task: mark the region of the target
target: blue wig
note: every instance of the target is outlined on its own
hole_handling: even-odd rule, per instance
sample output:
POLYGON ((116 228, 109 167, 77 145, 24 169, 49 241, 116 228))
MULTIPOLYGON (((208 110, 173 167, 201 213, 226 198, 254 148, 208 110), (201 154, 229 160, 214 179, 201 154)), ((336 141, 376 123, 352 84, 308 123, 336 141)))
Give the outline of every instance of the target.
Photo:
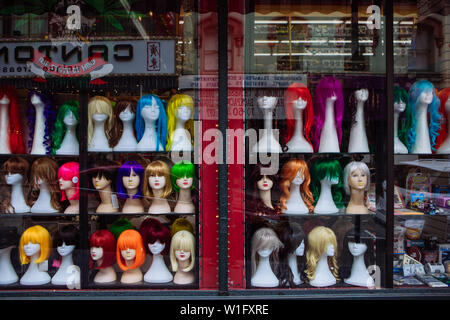
POLYGON ((436 94, 435 88, 432 83, 426 80, 420 80, 415 82, 409 90, 409 105, 413 116, 412 121, 412 125, 408 135, 408 149, 411 153, 416 140, 416 120, 415 115, 416 111, 416 107, 421 94, 424 92, 431 91, 433 95, 433 99, 431 103, 428 108, 428 113, 429 129, 431 149, 434 151, 437 151, 434 147, 436 143, 436 139, 438 135, 439 130, 442 117, 440 113, 439 114, 440 101, 436 94))
MULTIPOLYGON (((141 140, 144 133, 145 127, 145 123, 141 115, 142 109, 147 105, 152 105, 152 100, 155 99, 156 103, 159 108, 160 113, 157 122, 156 132, 157 134, 157 143, 159 143, 164 151, 166 145, 167 125, 167 121, 165 107, 166 103, 161 100, 158 96, 151 94, 140 97, 137 104, 135 128, 136 128, 138 142, 141 140)), ((159 149, 158 145, 156 145, 154 150, 158 151, 159 149)))
POLYGON ((134 199, 142 196, 142 188, 144 176, 144 170, 142 166, 138 162, 134 161, 128 161, 123 163, 121 167, 119 168, 118 173, 116 184, 117 192, 120 198, 124 199, 128 198, 127 192, 123 184, 122 178, 125 176, 130 176, 132 169, 140 178, 140 182, 139 186, 138 191, 132 198, 134 199))

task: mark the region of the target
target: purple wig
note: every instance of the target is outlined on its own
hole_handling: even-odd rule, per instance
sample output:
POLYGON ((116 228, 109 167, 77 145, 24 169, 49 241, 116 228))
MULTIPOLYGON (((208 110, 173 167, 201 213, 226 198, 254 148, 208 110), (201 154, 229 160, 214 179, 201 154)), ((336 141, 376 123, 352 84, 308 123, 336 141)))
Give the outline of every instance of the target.
POLYGON ((125 176, 130 176, 132 170, 139 176, 140 180, 138 191, 132 198, 134 199, 142 196, 142 188, 144 176, 144 170, 142 166, 138 162, 134 161, 128 161, 124 163, 121 166, 118 171, 118 175, 116 185, 118 196, 123 199, 129 198, 127 192, 123 184, 122 178, 125 176))
POLYGON ((314 121, 315 125, 314 138, 314 145, 317 152, 319 148, 321 133, 325 121, 326 111, 326 100, 334 94, 336 95, 337 99, 335 103, 335 123, 340 147, 342 136, 342 123, 344 112, 344 96, 342 87, 340 83, 336 78, 330 76, 322 79, 318 84, 315 90, 314 105, 314 121))
POLYGON ((28 97, 29 104, 27 112, 28 123, 29 129, 29 138, 28 145, 30 152, 32 148, 34 136, 34 132, 36 117, 36 113, 34 105, 30 102, 33 96, 34 95, 38 96, 44 105, 44 114, 45 124, 44 139, 44 143, 46 150, 46 154, 51 154, 51 133, 53 132, 54 124, 56 120, 56 114, 55 105, 52 99, 49 95, 44 94, 37 91, 30 91, 28 97))

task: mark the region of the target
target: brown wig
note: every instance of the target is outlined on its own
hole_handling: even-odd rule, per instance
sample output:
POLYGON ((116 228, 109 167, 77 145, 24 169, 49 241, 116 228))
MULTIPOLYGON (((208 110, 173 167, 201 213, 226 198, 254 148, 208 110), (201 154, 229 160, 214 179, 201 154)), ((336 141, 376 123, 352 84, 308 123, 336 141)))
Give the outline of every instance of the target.
MULTIPOLYGON (((114 120, 114 124, 111 129, 109 135, 110 133, 110 146, 115 147, 118 143, 122 135, 123 131, 123 123, 120 117, 120 113, 124 111, 129 106, 131 112, 136 115, 136 103, 130 99, 122 99, 117 102, 114 108, 114 114, 113 116, 114 120)), ((136 132, 134 128, 134 133, 136 137, 136 132)))
POLYGON ((2 188, 1 189, 1 193, 3 197, 0 203, 1 211, 8 213, 15 213, 15 209, 11 206, 11 187, 6 184, 5 175, 9 174, 19 174, 23 176, 23 181, 22 186, 24 196, 28 193, 26 189, 28 188, 28 179, 29 163, 25 159, 18 157, 9 158, 2 166, 1 171, 0 180, 2 188))
POLYGON ((47 183, 49 190, 51 194, 51 203, 52 207, 56 210, 61 210, 61 206, 58 200, 60 196, 60 192, 58 182, 57 171, 58 173, 58 164, 53 160, 49 158, 37 158, 33 163, 31 169, 30 177, 31 183, 31 190, 28 199, 28 203, 32 204, 37 200, 39 193, 39 189, 37 183, 36 183, 38 179, 41 179, 47 183))

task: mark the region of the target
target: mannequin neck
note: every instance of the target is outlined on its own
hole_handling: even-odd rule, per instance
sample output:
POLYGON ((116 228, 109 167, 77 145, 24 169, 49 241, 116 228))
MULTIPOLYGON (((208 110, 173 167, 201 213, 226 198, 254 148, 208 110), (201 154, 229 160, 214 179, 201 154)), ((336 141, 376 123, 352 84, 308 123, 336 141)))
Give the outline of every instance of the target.
POLYGON ((128 267, 130 267, 134 264, 135 260, 133 259, 129 260, 125 260, 125 265, 128 267))
POLYGON ((64 191, 66 195, 66 198, 70 201, 71 201, 70 199, 75 195, 77 190, 76 191, 76 187, 72 187, 70 188, 69 188, 65 190, 64 191))
POLYGON ((329 125, 335 126, 335 101, 331 100, 327 100, 326 103, 326 110, 324 126, 329 125))
POLYGON ((367 272, 367 271, 364 259, 364 254, 360 254, 362 255, 354 256, 352 268, 352 273, 355 272, 367 272))
POLYGON ((394 137, 397 138, 398 136, 398 126, 399 116, 399 112, 394 112, 394 137))
POLYGON ((321 180, 321 193, 320 191, 319 199, 323 200, 324 201, 330 201, 334 203, 331 190, 331 183, 328 179, 325 179, 321 180))
POLYGON ((38 104, 33 104, 35 108, 36 114, 35 119, 35 123, 33 141, 32 149, 31 153, 36 154, 44 154, 46 153, 45 144, 44 146, 45 128, 44 105, 43 103, 36 103, 38 104))
POLYGON ((61 264, 59 268, 61 270, 67 269, 70 266, 74 264, 73 261, 72 253, 71 253, 67 255, 62 257, 61 264))
POLYGON ((153 197, 152 202, 152 206, 157 206, 159 205, 168 206, 168 202, 166 198, 163 197, 164 189, 152 189, 153 197))
POLYGON ((174 129, 185 129, 185 125, 186 121, 179 119, 177 119, 176 124, 176 128, 174 129))
POLYGON ((9 126, 9 104, 0 104, 0 150, 2 150, 2 153, 10 153, 9 140, 9 134, 8 130, 9 126))
POLYGON ((138 186, 137 188, 129 189, 127 189, 127 191, 128 199, 132 199, 134 195, 135 196, 138 192, 138 186))
POLYGON ((263 201, 264 205, 272 209, 273 209, 271 198, 271 190, 259 190, 259 194, 262 201, 263 201))
POLYGON ((334 277, 329 268, 328 261, 328 257, 327 253, 323 253, 317 265, 316 269, 316 273, 315 277, 316 279, 319 275, 324 276, 331 277, 329 276, 334 277))
POLYGON ((186 189, 182 189, 180 188, 178 201, 181 202, 191 203, 192 201, 191 189, 190 188, 186 189))
POLYGON ((16 205, 19 204, 23 205, 25 202, 25 201, 22 184, 23 184, 23 180, 11 185, 11 202, 12 206, 16 208, 16 205))
POLYGON ((351 194, 349 205, 362 206, 364 206, 365 194, 365 190, 361 190, 353 188, 350 188, 351 194))
POLYGON ((123 129, 121 139, 127 138, 130 137, 134 139, 135 139, 133 128, 133 122, 134 118, 126 121, 122 121, 123 125, 123 129))
POLYGON ((64 144, 69 143, 78 145, 78 142, 76 134, 76 125, 68 125, 70 126, 66 126, 66 131, 65 135, 61 144, 61 146, 64 144))
POLYGON ((271 130, 272 130, 272 122, 273 116, 272 109, 264 109, 264 129, 268 131, 271 130))
POLYGON ((301 196, 300 189, 300 185, 292 183, 291 182, 290 189, 290 193, 289 200, 302 201, 303 203, 303 200, 301 196))
POLYGON ((183 261, 177 260, 178 266, 177 272, 186 272, 182 270, 187 269, 185 268, 189 267, 190 263, 190 259, 188 259, 183 261))
POLYGON ((364 101, 358 100, 357 103, 356 108, 356 112, 355 117, 356 125, 363 126, 361 127, 365 128, 364 109, 364 101))
POLYGON ((294 114, 296 120, 295 123, 294 136, 299 136, 303 137, 303 109, 295 109, 294 114))
POLYGON ((49 204, 51 200, 51 196, 48 185, 46 182, 42 182, 39 189, 40 190, 38 198, 36 201, 37 202, 49 202, 49 204))
POLYGON ((110 185, 109 185, 104 188, 100 190, 98 190, 102 205, 103 204, 112 204, 111 196, 112 190, 110 185))
MULTIPOLYGON (((156 134, 156 120, 148 119, 144 119, 145 125, 145 133, 143 134, 156 134)), ((125 122, 124 124, 124 131, 125 129, 125 122)))
POLYGON ((30 258, 29 269, 28 267, 27 273, 38 272, 39 272, 38 268, 38 264, 34 263, 39 259, 40 253, 40 251, 37 252, 39 253, 37 253, 30 258))
POLYGON ((417 105, 415 114, 416 124, 416 141, 413 149, 413 153, 431 153, 431 148, 429 132, 427 114, 428 108, 428 104, 422 103, 417 105))

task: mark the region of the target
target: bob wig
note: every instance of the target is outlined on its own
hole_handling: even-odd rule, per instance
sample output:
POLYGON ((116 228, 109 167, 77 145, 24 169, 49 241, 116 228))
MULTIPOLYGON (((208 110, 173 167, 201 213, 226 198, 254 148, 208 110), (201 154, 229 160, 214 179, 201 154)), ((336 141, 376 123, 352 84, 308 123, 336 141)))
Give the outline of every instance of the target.
MULTIPOLYGON (((176 180, 186 178, 191 178, 195 179, 195 169, 193 164, 189 161, 187 161, 183 160, 183 161, 177 163, 173 165, 171 170, 170 175, 171 180, 173 189, 177 192, 181 191, 180 190, 179 186, 176 184, 176 180)), ((194 180, 193 183, 190 190, 194 189, 194 180)))
POLYGON ((174 234, 171 241, 170 250, 170 259, 173 273, 178 271, 178 263, 175 255, 175 251, 180 250, 186 252, 190 252, 190 262, 189 266, 182 270, 180 270, 184 272, 188 272, 192 270, 195 264, 195 240, 194 235, 190 232, 186 230, 181 230, 174 234))
POLYGON ((165 184, 162 196, 163 198, 167 198, 172 192, 172 188, 170 170, 169 166, 163 161, 159 160, 156 160, 147 165, 145 171, 144 180, 143 192, 146 198, 154 198, 154 196, 151 188, 149 185, 149 178, 154 176, 163 177, 165 178, 165 184))
POLYGON ((401 103, 399 102, 405 103, 406 108, 404 112, 399 115, 398 126, 398 137, 405 146, 409 146, 408 137, 408 133, 411 128, 413 120, 413 115, 410 108, 409 103, 409 99, 408 94, 405 89, 399 86, 394 86, 394 103, 401 103))
POLYGON ((314 109, 314 122, 315 126, 314 137, 314 142, 316 151, 319 150, 321 134, 326 115, 326 100, 336 94, 337 99, 334 106, 335 114, 335 125, 339 143, 339 147, 341 145, 342 135, 342 122, 344 114, 344 96, 342 86, 338 79, 330 76, 322 79, 318 84, 315 90, 314 109))
POLYGON ((412 124, 408 136, 408 148, 409 152, 412 152, 416 139, 416 120, 415 115, 417 110, 416 109, 419 102, 420 97, 423 92, 427 92, 431 91, 433 95, 433 99, 431 103, 428 108, 428 115, 429 129, 431 149, 435 151, 436 140, 440 128, 440 124, 442 116, 439 112, 439 108, 441 103, 437 96, 436 91, 434 85, 430 82, 426 80, 420 80, 415 82, 412 86, 409 91, 409 105, 411 109, 412 116, 412 124))
MULTIPOLYGON (((129 107, 131 112, 136 116, 136 103, 128 99, 122 99, 117 102, 114 107, 114 125, 111 129, 110 133, 111 141, 111 147, 115 147, 119 142, 123 132, 123 123, 119 115, 129 107)), ((136 132, 133 133, 136 135, 136 132)))
POLYGON ((111 102, 108 98, 101 96, 94 96, 89 100, 88 107, 88 145, 90 145, 93 137, 94 131, 94 124, 92 118, 93 114, 107 114, 108 118, 105 123, 104 130, 110 146, 111 148, 111 131, 114 126, 113 108, 111 102))
POLYGON ((281 181, 280 186, 282 193, 280 200, 281 208, 282 210, 287 209, 286 203, 290 196, 290 187, 292 182, 295 178, 298 172, 299 172, 304 176, 304 180, 300 187, 300 193, 310 213, 313 211, 313 197, 309 187, 311 180, 308 167, 306 163, 303 159, 291 159, 284 165, 281 171, 281 181))
POLYGON ((93 178, 100 178, 100 179, 104 178, 109 181, 111 182, 111 187, 113 191, 114 189, 114 183, 117 179, 117 170, 120 166, 117 162, 105 159, 103 159, 93 164, 89 171, 90 180, 92 181, 93 178))
POLYGON ((436 140, 436 150, 437 148, 438 150, 442 143, 446 140, 448 136, 449 120, 447 116, 447 112, 445 108, 446 103, 450 96, 450 88, 446 88, 439 91, 438 96, 440 100, 440 105, 439 112, 441 113, 442 117, 442 121, 440 129, 438 133, 438 136, 436 140))
POLYGON ((11 187, 6 185, 5 176, 9 174, 19 174, 23 176, 22 188, 23 194, 27 194, 29 163, 25 159, 18 157, 10 157, 2 166, 1 171, 1 175, 0 180, 2 184, 2 191, 1 193, 3 196, 1 203, 1 211, 8 213, 15 213, 15 209, 11 205, 11 187))
POLYGON ((140 227, 139 231, 143 239, 143 241, 146 246, 146 251, 150 254, 152 254, 147 245, 152 244, 158 241, 165 246, 161 254, 166 256, 169 252, 170 247, 171 233, 168 228, 164 226, 161 222, 156 219, 152 218, 148 218, 143 221, 140 227))
POLYGON ((310 281, 314 279, 316 274, 316 268, 319 261, 323 254, 325 254, 330 244, 332 244, 334 248, 335 253, 333 257, 327 257, 330 268, 332 273, 337 280, 339 280, 339 271, 336 257, 338 253, 337 248, 337 242, 336 237, 333 231, 325 226, 320 226, 315 228, 309 233, 308 238, 307 250, 306 254, 307 262, 307 267, 305 272, 307 276, 310 281))
POLYGON ((58 231, 54 233, 53 238, 53 242, 56 248, 57 247, 64 245, 62 244, 77 246, 79 245, 79 232, 78 228, 71 224, 67 224, 69 225, 65 225, 58 229, 58 231))
POLYGON ((343 186, 345 191, 348 196, 351 192, 350 187, 348 183, 348 180, 353 171, 357 170, 358 169, 362 172, 366 174, 367 178, 367 184, 364 190, 366 192, 368 192, 370 187, 370 171, 366 163, 361 161, 352 161, 345 166, 343 176, 343 186))
POLYGON ((321 180, 326 179, 332 180, 333 179, 338 179, 339 182, 331 187, 334 202, 338 208, 342 208, 344 204, 343 203, 343 190, 342 168, 338 160, 332 159, 320 158, 315 160, 312 166, 311 171, 311 189, 314 201, 314 205, 316 204, 319 198, 321 190, 321 180))
POLYGON ((145 251, 144 247, 143 240, 139 232, 135 230, 130 229, 122 232, 119 237, 117 241, 116 259, 119 266, 123 271, 139 268, 145 261, 145 251), (136 254, 134 262, 131 266, 127 266, 126 263, 121 254, 121 250, 126 250, 128 249, 132 249, 136 251, 136 254))
MULTIPOLYGON (((55 155, 58 149, 60 149, 63 140, 67 131, 67 127, 64 121, 65 116, 70 112, 72 113, 79 124, 79 105, 78 101, 69 100, 59 107, 55 122, 54 129, 51 136, 52 136, 53 143, 52 154, 55 155)), ((77 139, 78 137, 78 125, 77 123, 76 129, 77 139)))
POLYGON ((144 184, 143 180, 144 176, 144 170, 141 165, 137 161, 128 161, 122 164, 118 171, 117 181, 116 185, 118 196, 123 199, 127 199, 128 195, 126 190, 123 184, 122 178, 126 176, 130 176, 132 171, 139 176, 140 180, 138 191, 132 198, 134 199, 142 196, 142 185, 144 184))
POLYGON ((61 201, 68 200, 78 200, 79 198, 79 163, 77 162, 69 162, 64 164, 59 168, 58 173, 58 179, 62 179, 68 181, 70 181, 75 184, 76 192, 71 198, 67 199, 66 194, 64 190, 61 190, 61 201))
POLYGON ((305 139, 312 145, 311 141, 312 139, 312 130, 314 119, 314 111, 313 107, 312 98, 309 89, 303 84, 294 82, 286 90, 284 99, 285 105, 286 121, 287 127, 285 139, 285 143, 289 142, 294 135, 295 125, 294 106, 294 102, 300 98, 308 103, 303 113, 304 133, 305 139))
MULTIPOLYGON (((25 142, 23 137, 24 133, 21 120, 17 95, 15 88, 11 86, 7 86, 0 88, 0 99, 6 96, 10 102, 8 110, 9 118, 8 128, 9 138, 8 142, 10 150, 12 154, 26 154, 25 142)), ((34 131, 34 126, 29 128, 34 131)))
POLYGON ((172 224, 171 229, 171 234, 172 236, 178 232, 184 230, 191 232, 189 233, 194 233, 194 229, 192 225, 186 218, 180 217, 181 218, 177 218, 172 224))
MULTIPOLYGON (((89 241, 90 247, 99 247, 103 249, 103 255, 101 265, 96 267, 96 269, 102 269, 113 266, 116 261, 116 239, 110 231, 106 230, 98 230, 91 235, 89 241)), ((93 268, 95 264, 91 257, 90 260, 90 267, 93 268)))
POLYGON ((24 246, 31 242, 31 243, 40 245, 40 257, 34 262, 37 264, 41 263, 47 260, 50 256, 52 248, 52 241, 51 236, 47 229, 39 225, 35 225, 25 230, 20 239, 19 244, 19 248, 20 260, 22 265, 30 263, 30 257, 27 256, 24 251, 24 246))
MULTIPOLYGON (((135 126, 137 135, 137 139, 138 143, 142 138, 145 130, 145 123, 143 118, 141 114, 143 109, 147 106, 151 106, 154 100, 159 109, 159 117, 157 120, 156 129, 157 139, 157 143, 159 143, 162 148, 162 150, 166 150, 167 121, 166 115, 165 106, 162 100, 158 96, 151 94, 140 97, 137 103, 136 110, 136 119, 135 126)), ((159 150, 158 144, 156 145, 154 150, 159 150)))
POLYGON ((191 110, 191 119, 186 122, 185 125, 186 130, 189 132, 191 140, 191 144, 193 144, 194 138, 194 123, 193 119, 194 109, 194 102, 191 96, 184 94, 175 94, 169 101, 167 107, 167 143, 166 150, 171 150, 173 143, 173 139, 172 135, 176 128, 176 119, 178 115, 178 108, 182 105, 189 107, 191 110))
POLYGON ((259 260, 259 255, 256 253, 260 250, 267 249, 271 249, 273 250, 270 256, 270 263, 276 275, 278 273, 279 251, 284 245, 277 236, 274 230, 270 228, 259 228, 254 234, 252 238, 251 245, 251 260, 252 276, 255 274, 259 260))
POLYGON ((40 179, 45 182, 48 186, 51 196, 51 205, 54 209, 59 210, 62 208, 59 202, 59 196, 60 192, 58 182, 58 164, 53 160, 49 158, 37 158, 33 163, 31 167, 30 178, 31 176, 31 190, 28 201, 30 204, 34 203, 37 199, 39 194, 39 190, 37 182, 40 179))

